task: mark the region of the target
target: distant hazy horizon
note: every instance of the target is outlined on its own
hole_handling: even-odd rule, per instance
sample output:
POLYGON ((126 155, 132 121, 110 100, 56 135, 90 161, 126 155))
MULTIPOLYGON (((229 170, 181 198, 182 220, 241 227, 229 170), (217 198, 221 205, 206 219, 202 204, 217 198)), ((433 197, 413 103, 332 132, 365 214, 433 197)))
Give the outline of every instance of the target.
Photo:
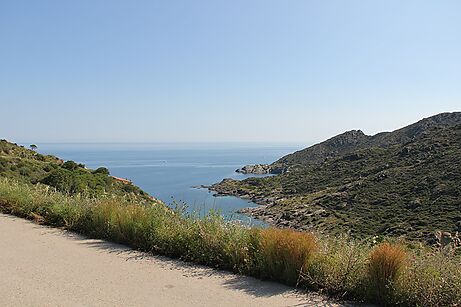
POLYGON ((69 1, 44 0, 40 1, 3 1, 0 5, 0 103, 1 110, 0 137, 19 143, 79 142, 108 143, 232 143, 239 142, 257 143, 313 144, 348 130, 359 129, 370 135, 394 130, 435 114, 461 110, 461 42, 459 38, 461 1, 396 0, 382 1, 261 1, 147 1, 91 0, 69 1))
MULTIPOLYGON (((69 138, 61 140, 59 139, 55 140, 35 138, 28 137, 30 138, 17 139, 11 138, 4 134, 1 135, 0 138, 26 146, 33 143, 52 144, 80 144, 109 145, 113 144, 134 145, 138 144, 141 145, 191 145, 191 146, 202 145, 221 145, 225 146, 230 145, 255 146, 268 145, 275 146, 298 145, 309 146, 318 143, 347 131, 354 130, 361 130, 367 135, 374 135, 383 132, 390 132, 399 129, 423 119, 444 112, 434 113, 426 116, 422 116, 409 122, 399 125, 393 125, 392 128, 384 129, 376 129, 370 132, 360 127, 346 128, 343 130, 338 130, 329 135, 321 131, 318 132, 321 136, 307 140, 282 140, 278 139, 272 140, 257 139, 253 141, 249 140, 229 140, 215 139, 203 141, 191 139, 185 140, 137 140, 133 137, 135 140, 125 139, 127 140, 114 140, 110 139, 92 140, 88 141, 78 137, 74 139, 69 138)), ((457 110, 447 111, 450 112, 460 112, 461 108, 457 110)), ((326 129, 329 131, 332 129, 326 129)))
MULTIPOLYGON (((74 141, 70 140, 64 141, 42 141, 35 139, 16 140, 7 138, 7 140, 25 146, 32 144, 59 145, 63 144, 76 145, 82 144, 85 145, 105 146, 109 145, 150 146, 164 146, 169 148, 174 147, 189 149, 196 147, 197 148, 204 148, 229 147, 249 147, 251 148, 265 146, 278 146, 282 147, 289 146, 300 146, 300 148, 304 148, 326 140, 327 139, 341 133, 348 131, 349 130, 344 130, 324 138, 313 141, 233 141, 235 140, 227 141, 220 140, 198 141, 191 140, 181 141, 103 141, 74 141)), ((430 116, 426 116, 414 121, 391 129, 380 130, 372 133, 368 133, 357 127, 358 130, 362 130, 365 134, 371 136, 383 132, 390 132, 404 127, 424 118, 430 117, 430 116)), ((459 112, 457 109, 450 112, 459 112)), ((437 114, 432 114, 432 116, 437 114)))
POLYGON ((280 147, 295 146, 303 148, 312 145, 312 143, 300 142, 243 142, 227 141, 215 142, 211 141, 205 142, 195 142, 191 141, 181 142, 110 142, 74 142, 70 141, 64 142, 37 142, 33 140, 26 140, 18 141, 7 139, 7 141, 13 142, 26 147, 32 144, 40 144, 49 146, 58 145, 64 145, 75 146, 84 145, 88 147, 111 147, 117 149, 117 148, 136 147, 147 147, 166 148, 189 149, 224 148, 258 148, 271 147, 275 148, 280 147))

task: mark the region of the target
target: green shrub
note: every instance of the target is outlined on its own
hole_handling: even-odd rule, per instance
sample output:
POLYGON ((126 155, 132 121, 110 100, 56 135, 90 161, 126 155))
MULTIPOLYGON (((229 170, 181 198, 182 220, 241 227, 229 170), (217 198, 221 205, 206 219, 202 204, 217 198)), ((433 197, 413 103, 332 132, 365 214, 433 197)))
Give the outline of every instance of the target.
POLYGON ((30 169, 29 169, 26 167, 21 167, 19 170, 20 175, 23 176, 30 176, 30 169))
POLYGON ((111 179, 107 175, 99 174, 94 174, 81 170, 70 171, 62 168, 58 168, 53 170, 44 178, 39 182, 53 187, 62 192, 72 194, 85 194, 89 196, 97 196, 102 194, 107 190, 111 189, 111 179))
POLYGON ((324 236, 320 242, 320 246, 319 250, 314 256, 309 267, 303 272, 302 279, 302 284, 307 287, 320 291, 344 297, 359 297, 365 292, 366 284, 366 266, 368 255, 370 248, 365 242, 353 240, 349 237, 345 235, 344 236, 332 237, 324 236))
POLYGON ((70 171, 75 170, 79 168, 79 166, 76 162, 69 160, 62 164, 63 169, 72 170, 70 171))
POLYGON ((104 167, 100 167, 98 168, 91 173, 96 174, 110 175, 110 173, 108 169, 104 167))
POLYGON ((419 256, 412 256, 409 262, 409 266, 404 271, 396 286, 397 304, 425 306, 461 306, 461 262, 459 257, 449 255, 439 252, 431 252, 425 253, 419 256))

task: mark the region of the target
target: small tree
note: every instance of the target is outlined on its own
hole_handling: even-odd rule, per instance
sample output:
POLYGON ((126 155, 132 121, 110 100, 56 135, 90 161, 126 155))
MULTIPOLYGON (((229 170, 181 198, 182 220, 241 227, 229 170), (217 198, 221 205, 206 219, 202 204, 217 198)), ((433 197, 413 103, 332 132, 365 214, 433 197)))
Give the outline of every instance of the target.
POLYGON ((32 144, 28 147, 30 147, 30 149, 35 151, 38 147, 36 146, 38 145, 32 144))

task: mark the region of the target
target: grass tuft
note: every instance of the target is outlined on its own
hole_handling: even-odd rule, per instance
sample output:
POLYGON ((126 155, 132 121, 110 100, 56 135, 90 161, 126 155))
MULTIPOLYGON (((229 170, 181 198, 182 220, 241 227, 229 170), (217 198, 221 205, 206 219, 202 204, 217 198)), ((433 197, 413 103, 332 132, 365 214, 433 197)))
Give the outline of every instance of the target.
POLYGON ((302 271, 305 270, 318 248, 315 236, 311 233, 303 233, 287 229, 269 228, 261 231, 261 245, 260 250, 262 262, 262 275, 266 275, 270 278, 276 280, 283 281, 291 285, 296 285, 302 271))
POLYGON ((389 301, 391 299, 396 282, 400 276, 406 264, 407 258, 407 254, 401 245, 386 242, 376 246, 371 252, 369 256, 368 271, 368 275, 370 283, 370 288, 373 298, 379 302, 389 301))

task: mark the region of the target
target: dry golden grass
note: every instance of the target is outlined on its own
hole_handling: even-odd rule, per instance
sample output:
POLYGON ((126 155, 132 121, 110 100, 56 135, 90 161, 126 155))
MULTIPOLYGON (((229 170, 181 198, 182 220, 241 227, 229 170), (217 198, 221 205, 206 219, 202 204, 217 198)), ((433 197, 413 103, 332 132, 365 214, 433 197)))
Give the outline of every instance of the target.
POLYGON ((261 240, 260 251, 263 262, 264 273, 270 278, 278 280, 284 280, 291 284, 296 284, 301 273, 318 248, 315 236, 311 233, 307 233, 299 232, 287 229, 268 228, 261 231, 261 240))
POLYGON ((386 242, 375 247, 370 253, 368 261, 368 275, 373 293, 373 297, 380 303, 390 299, 389 297, 396 282, 407 262, 407 254, 402 246, 398 244, 393 244, 386 242))

